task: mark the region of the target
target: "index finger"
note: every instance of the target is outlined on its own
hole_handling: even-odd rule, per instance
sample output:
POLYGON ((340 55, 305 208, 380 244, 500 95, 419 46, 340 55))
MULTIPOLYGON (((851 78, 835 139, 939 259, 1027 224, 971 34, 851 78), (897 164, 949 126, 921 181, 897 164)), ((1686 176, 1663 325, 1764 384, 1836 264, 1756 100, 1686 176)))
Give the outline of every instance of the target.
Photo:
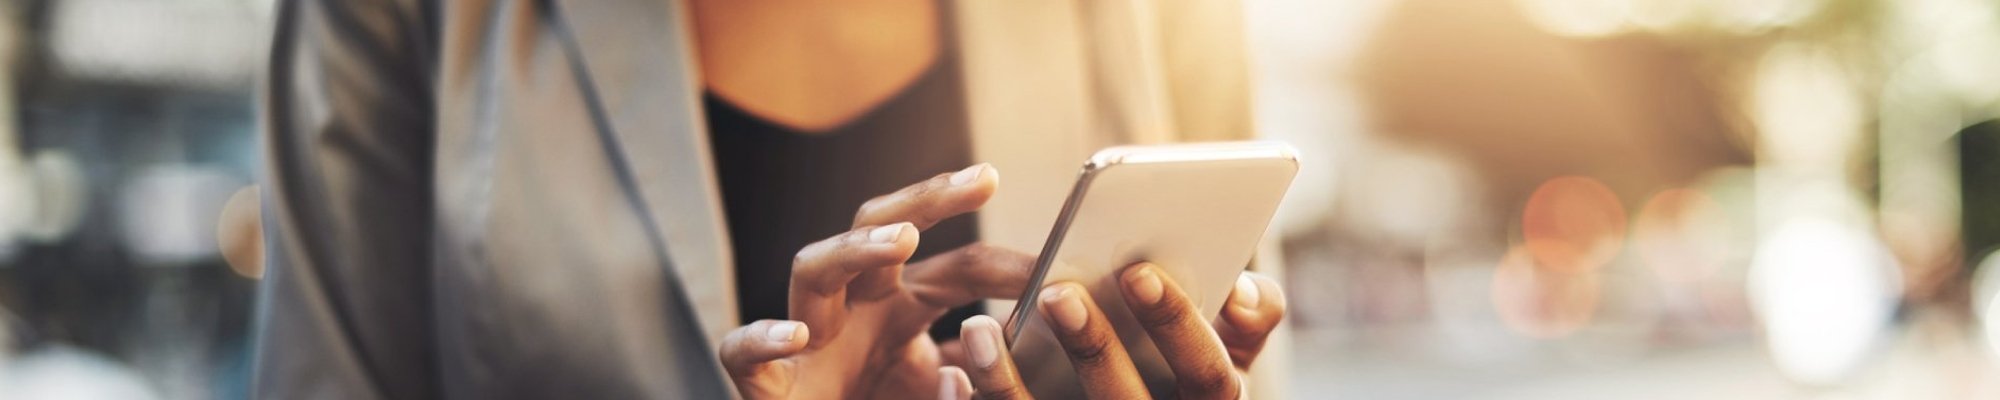
MULTIPOLYGON (((993 196, 999 174, 989 164, 977 164, 955 172, 940 174, 892 193, 874 198, 864 203, 858 210, 853 222, 854 227, 878 225, 900 222, 909 222, 919 230, 926 230, 946 219, 976 210, 993 196)), ((870 292, 878 292, 885 288, 895 287, 900 274, 890 270, 868 271, 854 280, 856 286, 870 292)))
POLYGON ((903 188, 893 193, 876 197, 864 203, 858 210, 853 222, 854 227, 909 221, 921 230, 928 229, 943 220, 976 210, 992 197, 997 186, 998 172, 988 164, 981 163, 955 172, 939 174, 923 181, 903 188))
MULTIPOLYGON (((841 334, 845 322, 852 281, 862 274, 885 269, 897 269, 911 256, 917 245, 917 232, 906 224, 892 224, 879 227, 864 227, 808 245, 795 256, 789 289, 788 310, 791 319, 803 322, 821 333, 821 339, 808 344, 816 349, 822 347, 841 334)), ((877 296, 866 292, 854 292, 861 297, 877 296)), ((873 290, 895 289, 887 287, 873 290)))

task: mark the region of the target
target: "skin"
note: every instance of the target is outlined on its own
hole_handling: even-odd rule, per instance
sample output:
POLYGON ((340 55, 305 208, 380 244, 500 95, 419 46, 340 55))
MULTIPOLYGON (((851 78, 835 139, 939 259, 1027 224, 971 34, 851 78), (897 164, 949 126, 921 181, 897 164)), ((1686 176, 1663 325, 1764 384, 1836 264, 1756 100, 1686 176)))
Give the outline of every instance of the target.
POLYGON ((694 21, 696 48, 705 86, 711 92, 759 118, 809 134, 824 132, 844 125, 901 92, 938 61, 941 50, 939 14, 935 0, 856 0, 838 1, 810 0, 695 0, 689 3, 694 21))
MULTIPOLYGON (((795 260, 791 289, 790 320, 760 320, 742 327, 725 337, 718 354, 735 385, 746 399, 970 397, 1027 398, 1018 376, 998 339, 999 324, 989 317, 974 317, 962 325, 962 341, 938 344, 924 330, 951 308, 988 298, 1017 299, 1028 280, 1034 256, 976 244, 913 263, 909 259, 924 230, 945 219, 972 212, 989 200, 997 187, 998 172, 982 164, 958 174, 946 173, 867 202, 857 213, 852 230, 807 246, 795 260)), ((1240 376, 1261 349, 1265 338, 1283 315, 1282 297, 1275 283, 1259 277, 1246 277, 1259 294, 1248 297, 1240 287, 1214 325, 1201 320, 1175 284, 1161 276, 1157 307, 1134 307, 1174 369, 1184 398, 1235 398, 1242 390, 1240 376)), ((1057 335, 1084 375, 1085 387, 1097 398, 1137 398, 1147 396, 1122 348, 1089 297, 1076 298, 1089 310, 1081 329, 1057 335)), ((1088 297, 1082 289, 1044 291, 1088 297)), ((1153 269, 1132 268, 1127 275, 1153 269)), ((1053 289, 1075 286, 1059 282, 1053 289)))
MULTIPOLYGON (((1244 274, 1215 323, 1204 321, 1184 292, 1153 265, 1140 262, 1121 271, 1121 295, 1169 365, 1175 377, 1176 397, 1186 399, 1241 399, 1245 390, 1242 379, 1283 316, 1285 305, 1279 285, 1267 278, 1249 273, 1244 274)), ((1076 368, 1088 397, 1098 399, 1150 398, 1124 347, 1101 312, 1080 284, 1064 282, 1050 285, 1037 305, 1076 368), (1083 305, 1086 317, 1079 328, 1066 328, 1059 305, 1073 297, 1083 305)), ((944 371, 939 395, 950 398, 1029 399, 1028 393, 1003 345, 991 349, 1000 355, 989 364, 976 359, 960 368, 944 371)), ((999 325, 983 315, 964 322, 961 336, 1000 335, 999 325)), ((964 341, 966 347, 984 344, 973 340, 964 341)), ((967 347, 966 353, 978 351, 967 347)))
POLYGON ((925 332, 930 323, 949 309, 989 297, 1018 296, 1032 265, 1033 256, 975 244, 914 263, 908 261, 924 230, 945 219, 971 212, 991 198, 999 175, 989 166, 979 165, 967 182, 953 184, 949 172, 869 201, 857 213, 852 230, 807 246, 795 259, 790 292, 790 321, 756 321, 733 332, 723 340, 718 356, 741 393, 749 399, 824 398, 870 398, 931 396, 938 390, 938 367, 945 364, 937 343, 925 332), (773 339, 769 332, 791 323, 800 326, 791 340, 773 339), (887 243, 873 241, 877 229, 902 227, 887 243))

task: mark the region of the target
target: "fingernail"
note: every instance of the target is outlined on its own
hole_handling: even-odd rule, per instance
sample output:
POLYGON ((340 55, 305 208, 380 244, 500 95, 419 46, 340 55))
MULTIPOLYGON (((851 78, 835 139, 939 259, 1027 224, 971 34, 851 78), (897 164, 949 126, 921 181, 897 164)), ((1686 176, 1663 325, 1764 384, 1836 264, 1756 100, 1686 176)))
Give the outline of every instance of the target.
POLYGON ((1163 293, 1163 284, 1157 274, 1156 267, 1149 265, 1135 266, 1133 271, 1127 275, 1126 283, 1127 289, 1131 291, 1134 298, 1143 304, 1151 305, 1159 302, 1163 293))
POLYGON ((997 361, 1000 346, 998 325, 992 318, 983 316, 976 316, 963 322, 962 326, 968 330, 965 340, 967 351, 970 355, 974 364, 983 369, 992 367, 997 361))
POLYGON ((879 243, 893 243, 901 236, 905 227, 909 223, 899 223, 895 224, 883 226, 874 229, 868 234, 871 241, 879 243))
POLYGON ((957 399, 955 379, 957 378, 953 375, 951 367, 940 367, 938 371, 940 379, 939 380, 940 385, 937 398, 942 400, 949 399, 957 399))
POLYGON ((1248 309, 1253 309, 1257 308, 1261 298, 1258 286, 1248 273, 1240 275, 1235 284, 1235 288, 1233 296, 1237 296, 1239 300, 1236 301, 1240 307, 1248 309))
POLYGON ((968 377, 961 368, 946 366, 938 369, 940 380, 939 399, 954 400, 969 399, 972 392, 968 377))
POLYGON ((1073 285, 1060 285, 1049 288, 1051 289, 1041 297, 1043 309, 1056 323, 1066 331, 1074 332, 1082 330, 1087 317, 1087 312, 1081 299, 1074 292, 1073 285))
POLYGON ((770 327, 767 331, 767 338, 776 342, 783 343, 792 341, 796 336, 797 331, 802 328, 802 324, 795 322, 781 322, 770 327))
POLYGON ((949 182, 953 185, 962 185, 975 181, 986 168, 987 164, 978 164, 963 169, 955 173, 949 178, 949 182))

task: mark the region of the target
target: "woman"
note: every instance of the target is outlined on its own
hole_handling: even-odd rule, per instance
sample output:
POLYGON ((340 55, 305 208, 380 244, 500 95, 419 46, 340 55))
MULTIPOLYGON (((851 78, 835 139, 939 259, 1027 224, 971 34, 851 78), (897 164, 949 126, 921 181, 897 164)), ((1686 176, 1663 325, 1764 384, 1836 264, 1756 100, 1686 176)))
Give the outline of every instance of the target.
MULTIPOLYGON (((832 85, 834 94, 857 94, 861 104, 765 92, 737 84, 781 75, 729 75, 776 63, 715 52, 776 46, 851 45, 786 41, 704 46, 695 61, 680 4, 663 0, 587 1, 327 1, 290 1, 282 7, 266 97, 270 261, 260 311, 256 393, 265 398, 721 397, 725 370, 745 397, 786 396, 905 397, 971 382, 991 394, 1018 393, 986 341, 990 318, 968 321, 968 353, 980 366, 971 377, 938 374, 938 365, 965 362, 922 332, 944 310, 983 298, 1018 295, 1028 256, 970 243, 970 222, 941 222, 981 207, 997 189, 997 170, 983 165, 939 175, 863 204, 855 202, 910 177, 968 163, 965 138, 927 132, 951 124, 950 107, 932 108, 914 99, 951 99, 947 56, 916 57, 914 84, 832 85), (721 340, 722 369, 715 367, 709 344, 741 316, 795 320, 753 322, 721 340), (910 262, 922 241, 936 255, 910 262), (753 60, 741 67, 714 67, 731 60, 753 60), (711 67, 697 80, 695 64, 711 67)), ((1162 319, 1155 326, 1192 337, 1176 367, 1191 395, 1240 394, 1233 371, 1247 365, 1278 316, 1276 285, 1247 281, 1264 289, 1236 328, 1162 319)), ((718 3, 695 6, 703 44, 741 36, 713 27, 755 23, 871 26, 857 21, 942 21, 938 11, 912 13, 903 6, 831 10, 791 22, 718 3)), ((1132 374, 1102 342, 1077 341, 1074 349, 1100 355, 1080 364, 1097 394, 1133 393, 1132 374)), ((836 60, 806 57, 777 71, 828 67, 836 60)), ((1101 333, 1101 324, 1083 323, 1078 338, 1101 333)), ((862 63, 854 71, 894 71, 896 67, 862 63)), ((797 82, 850 78, 836 74, 797 82)))

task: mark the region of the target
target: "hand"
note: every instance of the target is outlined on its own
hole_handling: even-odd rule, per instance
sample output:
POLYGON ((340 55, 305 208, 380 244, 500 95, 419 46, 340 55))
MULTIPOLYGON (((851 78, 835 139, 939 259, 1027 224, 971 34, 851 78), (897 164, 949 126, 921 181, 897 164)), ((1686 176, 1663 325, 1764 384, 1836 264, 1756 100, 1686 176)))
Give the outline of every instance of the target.
POLYGON ((984 298, 1016 298, 1026 286, 1035 257, 979 244, 971 245, 905 266, 917 246, 920 232, 943 220, 978 209, 991 197, 997 186, 998 172, 985 164, 938 176, 866 202, 857 214, 850 231, 806 246, 794 259, 789 300, 791 321, 761 320, 735 330, 720 343, 719 358, 741 394, 748 399, 821 398, 908 398, 935 392, 939 366, 948 360, 925 330, 948 310, 984 298))
MULTIPOLYGON (((1240 276, 1223 310, 1213 325, 1203 318, 1184 292, 1156 266, 1144 262, 1125 268, 1120 277, 1122 297, 1172 370, 1179 399, 1232 399, 1246 397, 1242 378, 1263 347, 1269 335, 1283 317, 1285 305, 1279 285, 1269 279, 1247 272, 1240 276)), ((1081 285, 1065 282, 1047 286, 1038 300, 1039 310, 1069 357, 1088 396, 1095 399, 1130 399, 1150 396, 1115 331, 1081 285)), ((1000 324, 990 317, 977 316, 962 323, 961 336, 969 361, 962 366, 942 368, 939 395, 948 399, 969 399, 974 394, 986 399, 1030 399, 1002 340, 1000 324)))

